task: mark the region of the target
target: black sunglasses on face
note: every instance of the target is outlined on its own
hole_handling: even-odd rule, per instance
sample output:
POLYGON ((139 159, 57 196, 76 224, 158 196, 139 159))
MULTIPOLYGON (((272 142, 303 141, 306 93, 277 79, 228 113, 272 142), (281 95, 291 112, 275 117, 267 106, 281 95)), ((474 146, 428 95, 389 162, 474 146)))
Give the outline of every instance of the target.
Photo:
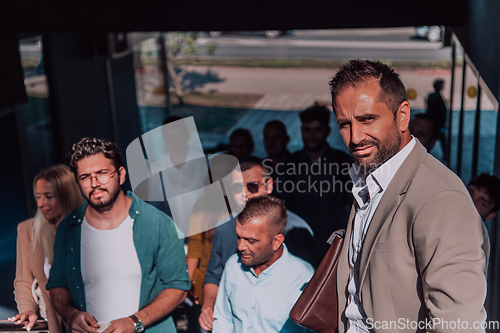
MULTIPOLYGON (((249 192, 253 194, 258 192, 259 188, 259 187, 261 183, 256 181, 257 182, 254 182, 246 183, 246 187, 249 192)), ((233 183, 231 186, 231 191, 235 194, 241 193, 242 192, 245 185, 242 183, 233 183)))

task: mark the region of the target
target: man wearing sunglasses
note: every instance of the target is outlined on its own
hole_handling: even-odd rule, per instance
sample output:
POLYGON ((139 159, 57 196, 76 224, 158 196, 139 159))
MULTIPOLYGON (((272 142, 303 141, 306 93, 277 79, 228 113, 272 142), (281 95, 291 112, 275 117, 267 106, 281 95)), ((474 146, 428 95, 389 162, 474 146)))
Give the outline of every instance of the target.
MULTIPOLYGON (((209 264, 205 275, 203 301, 201 313, 199 320, 200 326, 206 330, 211 330, 213 320, 213 312, 219 284, 225 264, 228 258, 236 252, 238 247, 238 239, 235 231, 236 223, 236 219, 233 219, 228 222, 221 225, 216 228, 213 238, 213 246, 209 264)), ((266 196, 272 193, 273 189, 273 180, 270 176, 271 170, 265 166, 264 161, 259 158, 251 156, 247 158, 240 160, 240 168, 242 172, 243 183, 234 182, 231 186, 230 190, 235 197, 236 201, 240 199, 248 200, 256 197, 266 196)), ((289 251, 293 254, 310 263, 315 267, 319 264, 312 230, 306 222, 297 215, 290 211, 287 211, 288 217, 285 232, 285 243, 289 251)))
POLYGON ((148 332, 176 332, 175 326, 169 313, 184 300, 190 285, 183 245, 178 236, 172 219, 148 204, 140 200, 131 193, 124 194, 121 187, 125 181, 126 173, 120 152, 116 144, 110 141, 93 138, 85 138, 73 145, 68 155, 69 163, 87 203, 76 209, 59 224, 54 246, 54 257, 47 286, 56 310, 73 332, 94 333, 100 328, 99 322, 110 322, 111 326, 104 332, 142 333, 146 327, 148 332))

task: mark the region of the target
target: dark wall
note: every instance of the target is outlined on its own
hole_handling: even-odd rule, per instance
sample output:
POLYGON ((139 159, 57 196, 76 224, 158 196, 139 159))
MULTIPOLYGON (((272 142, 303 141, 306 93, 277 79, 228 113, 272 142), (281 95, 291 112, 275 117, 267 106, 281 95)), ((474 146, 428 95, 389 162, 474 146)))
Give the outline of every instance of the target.
POLYGON ((20 124, 20 117, 15 113, 22 113, 22 109, 17 109, 13 107, 0 108, 0 148, 0 156, 2 156, 2 163, 0 163, 0 173, 2 176, 0 184, 0 209, 3 213, 0 219, 0 270, 3 274, 0 274, 0 306, 15 309, 15 305, 13 291, 13 282, 15 275, 16 237, 17 224, 31 216, 33 212, 29 210, 27 204, 26 189, 31 188, 31 184, 26 184, 24 180, 23 169, 24 169, 23 160, 26 147, 22 143, 22 133, 17 129, 24 124, 20 124))
POLYGON ((500 40, 499 36, 500 30, 500 22, 499 18, 500 12, 500 2, 496 0, 470 0, 470 5, 467 15, 467 25, 453 28, 455 33, 464 47, 468 55, 492 92, 498 100, 499 99, 500 79, 500 69, 498 66, 498 61, 500 53, 500 40))
POLYGON ((44 48, 45 66, 49 87, 49 97, 54 133, 56 159, 62 162, 69 147, 81 138, 87 136, 107 138, 118 142, 123 150, 134 139, 140 135, 140 129, 135 88, 132 55, 128 55, 118 59, 104 58, 97 57, 94 52, 93 36, 88 34, 65 34, 49 34, 44 36, 44 48))
POLYGON ((26 102, 27 98, 24 86, 24 80, 20 57, 17 34, 13 33, 0 33, 0 108, 26 102))

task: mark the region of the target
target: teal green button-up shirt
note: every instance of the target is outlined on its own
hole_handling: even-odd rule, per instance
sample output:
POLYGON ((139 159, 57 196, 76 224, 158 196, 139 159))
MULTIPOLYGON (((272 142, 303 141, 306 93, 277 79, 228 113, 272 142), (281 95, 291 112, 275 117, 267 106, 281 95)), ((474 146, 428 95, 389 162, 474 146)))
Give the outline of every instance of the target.
MULTIPOLYGON (((190 290, 190 284, 183 244, 183 239, 179 239, 173 220, 165 214, 128 192, 127 195, 132 198, 129 214, 134 221, 133 230, 133 240, 140 264, 142 273, 140 300, 139 308, 141 309, 153 301, 159 293, 165 289, 171 289, 190 290)), ((87 206, 86 202, 70 214, 60 223, 57 232, 54 247, 54 258, 50 273, 49 281, 46 286, 47 289, 61 287, 69 290, 76 306, 80 311, 86 311, 86 304, 84 286, 81 271, 81 226, 87 206)), ((145 329, 149 333, 177 332, 172 319, 169 315, 162 321, 145 329)))

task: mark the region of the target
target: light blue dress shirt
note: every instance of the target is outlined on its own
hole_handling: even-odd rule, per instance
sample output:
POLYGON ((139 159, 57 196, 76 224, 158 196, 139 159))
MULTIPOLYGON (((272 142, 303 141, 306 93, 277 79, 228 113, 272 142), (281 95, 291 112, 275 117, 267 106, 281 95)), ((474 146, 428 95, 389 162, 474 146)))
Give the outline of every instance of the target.
POLYGON ((294 323, 289 317, 289 312, 302 292, 305 286, 314 273, 313 267, 305 261, 289 253, 285 245, 283 243, 283 254, 277 261, 257 276, 252 268, 243 264, 237 254, 232 255, 226 263, 219 287, 214 313, 215 320, 213 326, 213 333, 226 332, 260 332, 264 333, 281 332, 312 332, 294 323))

